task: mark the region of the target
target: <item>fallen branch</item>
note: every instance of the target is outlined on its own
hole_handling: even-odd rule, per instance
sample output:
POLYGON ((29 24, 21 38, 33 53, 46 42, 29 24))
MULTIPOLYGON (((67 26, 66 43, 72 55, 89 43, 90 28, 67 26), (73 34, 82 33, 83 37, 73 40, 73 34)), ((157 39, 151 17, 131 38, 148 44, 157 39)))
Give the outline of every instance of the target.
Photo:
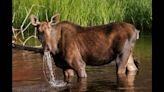
POLYGON ((12 48, 21 50, 25 50, 32 51, 36 53, 43 53, 43 50, 40 46, 40 48, 29 46, 25 46, 12 43, 12 48))

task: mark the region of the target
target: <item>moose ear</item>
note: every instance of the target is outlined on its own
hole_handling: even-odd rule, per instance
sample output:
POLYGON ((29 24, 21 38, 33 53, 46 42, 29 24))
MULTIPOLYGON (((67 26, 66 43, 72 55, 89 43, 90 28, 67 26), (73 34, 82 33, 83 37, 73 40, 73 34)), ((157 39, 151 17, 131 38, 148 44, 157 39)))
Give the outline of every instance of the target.
POLYGON ((39 21, 38 19, 35 15, 31 15, 31 22, 33 26, 36 26, 41 23, 39 21))
POLYGON ((55 15, 51 17, 51 21, 50 22, 51 24, 55 24, 59 22, 60 20, 60 15, 59 14, 55 14, 55 15))

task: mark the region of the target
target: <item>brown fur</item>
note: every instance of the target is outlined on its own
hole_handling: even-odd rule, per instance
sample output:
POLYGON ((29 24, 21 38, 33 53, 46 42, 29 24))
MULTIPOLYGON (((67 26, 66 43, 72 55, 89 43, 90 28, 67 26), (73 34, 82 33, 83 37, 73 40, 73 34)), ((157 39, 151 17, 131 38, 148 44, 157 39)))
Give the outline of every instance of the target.
MULTIPOLYGON (((64 21, 60 22, 59 19, 58 15, 54 15, 56 16, 53 16, 51 22, 43 22, 33 21, 38 19, 36 17, 32 17, 31 20, 33 25, 37 27, 38 31, 38 36, 43 45, 44 50, 47 51, 51 51, 54 56, 55 57, 59 57, 60 57, 60 61, 58 62, 62 64, 66 77, 67 75, 69 76, 70 71, 70 69, 72 69, 76 71, 79 77, 85 77, 87 76, 85 70, 85 65, 101 65, 109 63, 114 60, 116 61, 117 65, 117 73, 125 73, 129 56, 132 52, 135 42, 138 36, 138 32, 134 26, 128 23, 122 22, 117 22, 104 25, 95 26, 87 27, 83 27, 67 21, 64 21), (66 71, 69 69, 69 72, 66 71)), ((55 60, 56 63, 57 58, 55 60)))

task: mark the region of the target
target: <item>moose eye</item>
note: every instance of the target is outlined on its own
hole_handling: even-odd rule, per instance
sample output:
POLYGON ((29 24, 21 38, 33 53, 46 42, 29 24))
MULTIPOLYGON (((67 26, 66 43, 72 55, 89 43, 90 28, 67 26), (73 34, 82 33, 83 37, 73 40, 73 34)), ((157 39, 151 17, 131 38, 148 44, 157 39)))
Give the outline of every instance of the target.
POLYGON ((43 32, 40 32, 38 29, 37 34, 39 35, 43 35, 43 32))
POLYGON ((36 26, 37 30, 39 29, 40 25, 38 25, 36 26))

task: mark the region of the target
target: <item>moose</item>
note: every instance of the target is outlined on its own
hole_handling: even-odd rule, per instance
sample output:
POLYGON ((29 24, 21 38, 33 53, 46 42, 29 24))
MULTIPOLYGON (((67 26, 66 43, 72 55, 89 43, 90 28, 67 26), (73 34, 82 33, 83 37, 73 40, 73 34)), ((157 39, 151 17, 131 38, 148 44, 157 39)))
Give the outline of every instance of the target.
POLYGON ((137 72, 138 70, 134 61, 133 54, 133 50, 137 39, 139 39, 139 30, 137 30, 134 26, 134 25, 124 22, 114 22, 107 24, 95 26, 88 26, 86 27, 78 25, 68 21, 60 21, 60 16, 59 14, 55 14, 55 15, 51 17, 51 21, 44 21, 40 22, 38 18, 34 15, 31 15, 31 22, 33 26, 37 28, 37 35, 42 45, 44 51, 50 51, 54 59, 56 65, 63 69, 63 71, 65 78, 73 77, 74 76, 74 72, 76 72, 78 77, 81 78, 86 78, 87 74, 85 69, 87 64, 88 65, 97 66, 107 64, 113 61, 117 62, 116 63, 116 73, 119 74, 125 74, 127 70, 127 72, 137 72))

